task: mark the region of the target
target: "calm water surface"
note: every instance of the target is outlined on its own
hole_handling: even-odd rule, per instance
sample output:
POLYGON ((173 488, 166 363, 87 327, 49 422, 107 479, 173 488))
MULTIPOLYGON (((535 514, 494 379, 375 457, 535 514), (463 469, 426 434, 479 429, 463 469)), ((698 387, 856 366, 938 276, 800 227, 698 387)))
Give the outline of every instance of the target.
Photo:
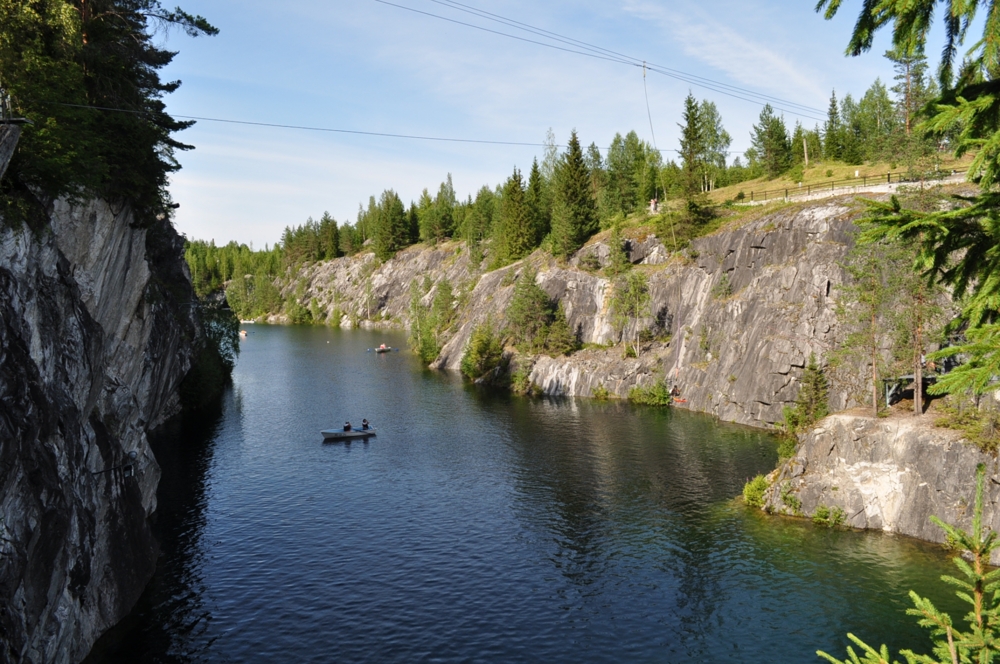
POLYGON ((953 609, 955 605, 938 577, 951 568, 937 547, 879 534, 827 530, 802 521, 766 517, 733 503, 747 477, 774 467, 776 443, 768 434, 689 413, 583 400, 529 399, 485 392, 451 377, 423 371, 410 353, 366 353, 380 342, 402 347, 406 339, 395 333, 250 326, 233 382, 219 413, 198 422, 176 423, 157 442, 165 473, 156 525, 164 548, 157 574, 131 616, 97 645, 90 662, 814 662, 817 647, 842 655, 848 629, 868 640, 925 651, 926 637, 904 613, 910 587, 953 609), (369 442, 323 444, 319 429, 370 418, 380 433, 369 442))

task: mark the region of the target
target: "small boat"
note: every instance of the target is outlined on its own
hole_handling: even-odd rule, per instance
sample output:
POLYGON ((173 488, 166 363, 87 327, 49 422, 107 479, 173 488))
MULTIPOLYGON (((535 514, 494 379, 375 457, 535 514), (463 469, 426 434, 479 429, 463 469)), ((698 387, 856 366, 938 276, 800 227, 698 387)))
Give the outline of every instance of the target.
POLYGON ((392 347, 382 345, 374 349, 376 353, 384 353, 393 351, 392 347))
POLYGON ((376 428, 362 429, 352 429, 348 432, 341 429, 323 430, 319 433, 323 434, 324 441, 331 440, 342 440, 356 438, 363 438, 376 435, 376 428))
POLYGON ((242 328, 239 332, 239 336, 242 338, 246 338, 248 334, 246 330, 242 330, 242 328))

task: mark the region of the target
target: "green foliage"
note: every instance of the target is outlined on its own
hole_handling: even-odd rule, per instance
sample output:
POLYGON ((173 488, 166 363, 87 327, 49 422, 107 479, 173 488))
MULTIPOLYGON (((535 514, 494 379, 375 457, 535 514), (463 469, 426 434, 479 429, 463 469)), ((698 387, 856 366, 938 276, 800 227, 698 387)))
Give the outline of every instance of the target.
POLYGON ((656 406, 669 406, 672 402, 672 397, 670 393, 670 388, 667 386, 666 381, 662 379, 647 387, 637 386, 630 389, 628 399, 633 402, 638 404, 656 406))
POLYGON ((581 247, 586 240, 599 229, 596 203, 591 186, 590 177, 575 129, 571 135, 566 153, 560 158, 555 177, 555 192, 552 217, 551 243, 553 255, 567 257, 581 247))
POLYGON ((388 260, 394 256, 396 252, 410 244, 410 234, 409 223, 403 203, 396 193, 391 190, 387 190, 382 193, 377 209, 373 231, 373 244, 376 256, 383 261, 388 260))
POLYGON ((97 195, 113 201, 128 201, 136 212, 138 223, 147 227, 171 211, 167 183, 168 174, 179 169, 174 152, 191 148, 173 139, 172 134, 190 126, 192 122, 179 122, 166 113, 162 96, 178 88, 180 81, 161 82, 158 71, 169 64, 176 53, 160 48, 163 32, 176 26, 191 36, 215 34, 219 31, 200 16, 193 16, 178 9, 166 11, 157 0, 91 0, 86 2, 63 0, 0 0, 0 69, 3 87, 11 96, 14 114, 30 118, 34 124, 24 126, 19 146, 0 185, 0 214, 9 221, 24 219, 50 199, 62 195, 97 195), (110 112, 93 107, 123 109, 127 112, 110 112))
POLYGON ((846 513, 839 507, 830 508, 824 505, 818 505, 812 517, 813 523, 831 528, 839 527, 846 519, 846 513))
POLYGON ((610 399, 610 393, 608 389, 602 384, 594 388, 591 395, 593 399, 603 401, 610 399))
POLYGON ((436 197, 432 200, 425 188, 419 202, 417 211, 420 240, 426 243, 432 244, 451 237, 456 227, 455 216, 457 202, 450 172, 445 181, 441 183, 436 197))
POLYGON ((632 350, 637 356, 639 352, 639 335, 640 319, 650 314, 649 308, 651 299, 649 289, 647 273, 637 270, 632 270, 618 277, 613 284, 610 307, 612 322, 622 341, 627 347, 626 336, 630 326, 632 330, 632 350))
POLYGON ((532 367, 529 363, 524 365, 519 365, 515 371, 511 375, 510 384, 511 390, 514 394, 523 395, 533 394, 539 390, 532 382, 530 378, 532 367))
POLYGON ((713 287, 711 293, 713 299, 718 299, 723 300, 731 297, 732 293, 732 285, 731 287, 729 272, 723 272, 718 281, 713 287))
POLYGON ((422 304, 422 299, 429 291, 431 285, 428 281, 423 288, 417 280, 413 280, 410 285, 410 300, 408 313, 410 324, 408 340, 409 346, 420 358, 425 365, 429 364, 435 360, 440 352, 440 346, 437 339, 437 329, 430 310, 422 304))
POLYGON ((780 497, 783 504, 792 511, 793 514, 797 515, 801 514, 801 500, 794 494, 792 486, 790 482, 786 481, 781 486, 780 493, 780 497))
POLYGON ((957 392, 948 395, 940 406, 943 415, 935 421, 935 425, 962 431, 967 439, 985 452, 995 454, 1000 448, 1000 413, 992 409, 979 408, 978 399, 972 397, 967 393, 957 392))
POLYGON ((499 368, 503 359, 503 347, 501 338, 493 329, 492 324, 489 320, 474 329, 460 363, 461 374, 474 380, 486 377, 490 373, 499 368))
POLYGON ((286 227, 283 233, 280 246, 283 252, 284 266, 296 266, 336 258, 341 255, 340 248, 340 240, 341 230, 335 220, 328 212, 325 212, 318 223, 310 217, 302 226, 286 227))
POLYGON ((792 156, 792 149, 786 126, 782 117, 775 115, 772 107, 768 103, 761 111, 758 124, 753 126, 751 137, 752 148, 747 152, 752 164, 758 162, 767 175, 773 178, 785 172, 791 164, 792 156))
POLYGON ((625 239, 621 229, 622 219, 616 216, 612 222, 611 232, 608 238, 609 254, 609 261, 608 265, 605 269, 606 274, 613 277, 621 274, 632 267, 625 249, 625 239))
POLYGON ((505 183, 499 206, 499 215, 494 242, 495 250, 492 267, 499 268, 525 256, 535 248, 537 239, 537 223, 525 199, 525 192, 520 172, 515 168, 511 177, 505 183))
POLYGON ((790 435, 806 430, 829 413, 828 398, 828 382, 823 368, 818 365, 814 354, 811 354, 801 380, 801 385, 794 409, 786 406, 783 410, 785 431, 790 435))
POLYGON ((183 408, 190 410, 200 410, 205 408, 216 400, 230 379, 239 351, 239 322, 230 310, 204 300, 199 302, 197 313, 204 336, 196 343, 191 366, 179 388, 179 394, 183 408))
MULTIPOLYGON (((798 442, 797 438, 793 433, 779 436, 779 444, 777 450, 779 461, 791 458, 794 456, 797 450, 798 442)), ((787 422, 789 407, 784 407, 786 422, 787 422)))
POLYGON ((744 503, 751 507, 764 508, 764 495, 770 485, 765 475, 759 474, 744 484, 743 493, 744 503))
MULTIPOLYGON (((1000 596, 997 590, 1000 579, 1000 570, 989 568, 990 555, 1000 544, 995 533, 983 525, 983 504, 986 469, 985 464, 978 464, 976 476, 975 504, 971 531, 965 531, 945 523, 936 517, 930 517, 963 554, 952 558, 961 573, 960 577, 943 576, 942 580, 957 588, 956 596, 970 605, 970 611, 964 616, 968 627, 965 631, 947 614, 938 610, 930 600, 910 591, 910 596, 915 608, 908 609, 907 614, 916 617, 919 625, 929 630, 933 644, 932 655, 920 655, 908 649, 900 651, 909 664, 948 664, 956 662, 992 662, 1000 652, 1000 596)), ((818 650, 816 654, 834 664, 867 663, 889 663, 890 654, 885 644, 877 651, 849 632, 848 638, 862 650, 863 659, 848 645, 848 660, 839 660, 824 652, 818 650)))
POLYGON ((524 352, 533 353, 544 352, 554 356, 567 354, 579 348, 578 340, 569 328, 563 307, 550 299, 547 294, 536 282, 536 271, 526 267, 516 282, 510 305, 506 310, 507 332, 511 343, 524 352))
POLYGON ((689 199, 701 193, 702 188, 700 175, 702 163, 701 156, 704 150, 704 130, 702 124, 702 120, 696 100, 690 92, 684 101, 683 122, 681 126, 680 148, 680 154, 682 161, 682 187, 685 198, 689 199))

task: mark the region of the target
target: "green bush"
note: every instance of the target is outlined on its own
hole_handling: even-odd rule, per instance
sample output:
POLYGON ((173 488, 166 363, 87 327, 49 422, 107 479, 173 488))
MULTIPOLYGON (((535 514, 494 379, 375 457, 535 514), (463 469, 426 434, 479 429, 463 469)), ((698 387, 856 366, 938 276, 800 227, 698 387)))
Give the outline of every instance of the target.
POLYGON ((499 367, 503 358, 503 347, 500 337, 493 331, 491 323, 487 321, 474 329, 460 364, 461 373, 467 377, 474 380, 482 377, 499 367))
POLYGON ((764 495, 766 491, 770 486, 766 477, 762 474, 758 474, 744 485, 743 492, 744 501, 747 505, 752 507, 763 508, 764 504, 764 495))
POLYGON ((664 380, 662 380, 647 387, 637 386, 632 388, 629 392, 628 398, 632 402, 645 405, 662 406, 670 405, 672 401, 669 388, 664 380))
POLYGON ((797 449, 798 441, 795 435, 785 433, 779 437, 778 453, 779 461, 791 458, 795 455, 797 449))
POLYGON ((602 384, 598 386, 592 390, 592 398, 603 401, 609 399, 610 393, 608 389, 602 384))

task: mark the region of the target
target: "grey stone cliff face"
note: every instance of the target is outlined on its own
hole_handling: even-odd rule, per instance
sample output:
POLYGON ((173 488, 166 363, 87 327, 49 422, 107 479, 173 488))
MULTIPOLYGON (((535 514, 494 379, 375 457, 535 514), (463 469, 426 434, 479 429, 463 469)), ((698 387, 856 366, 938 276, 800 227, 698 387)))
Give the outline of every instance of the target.
MULTIPOLYGON (((965 442, 959 432, 933 427, 933 415, 903 415, 880 419, 848 411, 826 417, 810 432, 801 436, 797 454, 770 475, 772 484, 766 495, 766 509, 772 512, 810 516, 821 506, 843 509, 848 526, 897 533, 935 542, 944 542, 944 532, 930 521, 931 515, 963 528, 970 528, 974 503, 975 469, 980 462, 987 465, 987 479, 984 512, 985 525, 1000 533, 1000 461, 965 442)), ((994 552, 992 563, 1000 563, 1000 552, 994 552)))
MULTIPOLYGON (((546 395, 589 396, 600 386, 616 397, 627 397, 630 388, 664 379, 679 386, 688 408, 713 414, 725 420, 766 427, 782 419, 782 407, 793 403, 798 393, 798 381, 811 353, 822 359, 836 343, 835 291, 845 277, 839 265, 852 245, 853 221, 860 211, 850 198, 782 210, 735 228, 694 240, 684 259, 672 255, 655 235, 627 240, 629 259, 648 274, 652 300, 651 313, 626 331, 631 337, 636 327, 670 343, 649 342, 639 359, 623 359, 621 348, 595 349, 560 358, 539 357, 533 366, 530 378, 546 395)), ((432 368, 457 371, 473 329, 488 320, 501 326, 517 280, 527 266, 537 271, 536 282, 564 307, 569 324, 584 344, 607 345, 620 341, 609 312, 613 281, 578 266, 585 263, 606 264, 610 251, 599 240, 584 247, 565 264, 541 252, 499 270, 487 272, 472 265, 459 243, 409 248, 381 266, 371 253, 337 259, 303 269, 285 288, 286 296, 301 287, 303 305, 314 303, 329 316, 340 310, 342 326, 362 318, 362 325, 406 326, 410 282, 428 279, 433 287, 424 297, 425 305, 432 300, 439 283, 446 277, 460 296, 457 317, 432 368)), ((830 407, 836 411, 850 405, 850 389, 833 381, 830 407)))
POLYGON ((178 409, 177 387, 189 368, 192 342, 197 338, 190 287, 183 294, 163 284, 185 283, 181 241, 172 230, 147 231, 134 227, 131 210, 96 201, 83 204, 55 203, 50 213, 50 227, 36 233, 26 228, 0 230, 0 516, 0 661, 75 662, 86 656, 97 637, 129 612, 154 570, 157 550, 146 519, 156 506, 156 488, 161 472, 149 448, 146 433, 178 409))

